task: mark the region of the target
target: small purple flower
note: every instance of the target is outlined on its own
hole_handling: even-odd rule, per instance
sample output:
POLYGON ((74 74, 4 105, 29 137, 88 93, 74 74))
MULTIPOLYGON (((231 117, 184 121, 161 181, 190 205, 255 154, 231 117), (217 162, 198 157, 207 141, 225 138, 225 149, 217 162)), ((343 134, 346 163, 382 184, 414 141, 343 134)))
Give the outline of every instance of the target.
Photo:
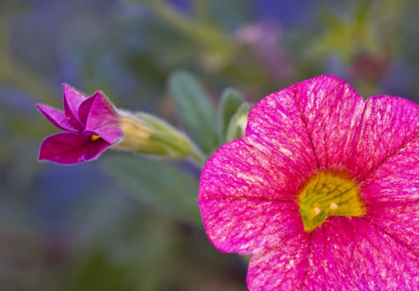
POLYGON ((101 153, 109 147, 121 141, 123 135, 119 122, 118 115, 114 107, 102 92, 98 91, 90 97, 86 98, 84 95, 68 85, 63 85, 64 95, 63 105, 64 107, 64 112, 46 105, 38 104, 37 107, 46 118, 55 126, 65 132, 47 137, 42 143, 40 149, 39 160, 46 160, 61 164, 75 164, 96 159, 101 153))

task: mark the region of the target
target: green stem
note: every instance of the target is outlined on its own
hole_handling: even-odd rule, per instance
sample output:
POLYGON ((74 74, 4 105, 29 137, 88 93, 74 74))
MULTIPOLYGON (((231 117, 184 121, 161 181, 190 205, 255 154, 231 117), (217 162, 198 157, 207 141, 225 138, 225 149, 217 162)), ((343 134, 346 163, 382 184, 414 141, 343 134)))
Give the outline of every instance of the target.
POLYGON ((216 48, 226 50, 230 50, 234 49, 233 43, 226 38, 215 29, 209 26, 203 25, 195 20, 191 19, 163 0, 153 0, 148 2, 149 7, 153 10, 156 15, 185 35, 199 43, 210 48, 216 48))
POLYGON ((195 16, 200 22, 205 23, 209 23, 210 19, 209 18, 209 12, 208 14, 209 9, 208 4, 209 4, 207 0, 195 0, 194 3, 194 14, 195 16))

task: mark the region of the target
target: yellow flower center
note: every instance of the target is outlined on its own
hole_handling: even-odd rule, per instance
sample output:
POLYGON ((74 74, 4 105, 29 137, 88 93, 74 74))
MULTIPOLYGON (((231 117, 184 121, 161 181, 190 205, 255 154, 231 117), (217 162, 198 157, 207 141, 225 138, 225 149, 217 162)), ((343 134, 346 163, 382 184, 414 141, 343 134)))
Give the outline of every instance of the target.
POLYGON ((365 213, 365 203, 361 197, 356 185, 352 180, 340 175, 327 172, 323 172, 309 180, 307 184, 300 193, 298 203, 300 207, 300 212, 303 222, 305 231, 311 232, 325 221, 328 216, 360 216, 365 213))
POLYGON ((101 138, 100 136, 96 135, 92 135, 91 138, 92 141, 95 141, 101 138))

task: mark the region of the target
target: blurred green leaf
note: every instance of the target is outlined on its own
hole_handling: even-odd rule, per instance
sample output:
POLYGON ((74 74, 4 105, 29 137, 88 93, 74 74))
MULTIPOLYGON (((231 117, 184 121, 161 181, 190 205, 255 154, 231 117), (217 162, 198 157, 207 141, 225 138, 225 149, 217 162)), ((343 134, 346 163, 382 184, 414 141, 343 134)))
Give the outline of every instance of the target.
POLYGON ((244 101, 244 98, 238 90, 231 88, 227 88, 222 94, 220 106, 219 132, 220 136, 220 141, 224 144, 227 129, 231 119, 237 111, 238 109, 244 101))
POLYGON ((368 13, 370 12, 371 4, 366 1, 362 1, 358 0, 355 8, 354 17, 354 25, 357 25, 361 27, 362 28, 368 20, 368 13))
POLYGON ((353 1, 353 12, 347 17, 343 18, 330 10, 327 6, 320 10, 320 19, 324 27, 324 31, 320 35, 313 38, 308 54, 312 59, 322 57, 326 57, 333 53, 337 55, 342 63, 348 65, 353 62, 360 52, 365 53, 377 53, 381 43, 374 30, 377 28, 374 23, 373 19, 370 15, 370 10, 371 4, 364 1, 353 1))
POLYGON ((319 19, 324 25, 326 27, 330 30, 343 32, 345 28, 344 29, 344 24, 341 19, 330 10, 325 7, 322 7, 319 11, 319 19))
POLYGON ((175 268, 179 268, 178 255, 182 241, 181 237, 175 222, 163 217, 155 215, 148 215, 149 221, 145 221, 141 226, 135 239, 129 242, 127 246, 130 246, 134 249, 126 254, 130 257, 130 276, 132 281, 136 283, 136 290, 146 291, 163 290, 167 290, 167 286, 173 286, 179 284, 178 278, 176 276, 175 268))
POLYGON ((107 291, 119 291, 134 290, 128 287, 126 280, 126 276, 127 270, 121 267, 113 265, 109 260, 103 250, 97 250, 88 257, 82 266, 82 267, 76 270, 71 282, 72 288, 69 290, 88 291, 96 290, 107 291))
POLYGON ((209 7, 211 19, 214 24, 218 27, 224 31, 232 32, 240 26, 255 20, 254 15, 254 11, 252 10, 252 6, 249 0, 231 0, 227 1, 223 0, 209 0, 209 7))
POLYGON ((190 74, 185 72, 176 72, 170 77, 168 85, 170 94, 174 98, 181 120, 187 131, 205 153, 209 153, 218 147, 217 124, 217 113, 208 95, 198 80, 190 74))
POLYGON ((105 167, 108 173, 117 180, 125 187, 136 195, 143 201, 156 208, 164 212, 184 220, 189 221, 197 225, 202 225, 201 217, 196 199, 198 192, 198 182, 175 167, 165 162, 147 159, 145 158, 122 155, 109 157, 105 161, 105 167))

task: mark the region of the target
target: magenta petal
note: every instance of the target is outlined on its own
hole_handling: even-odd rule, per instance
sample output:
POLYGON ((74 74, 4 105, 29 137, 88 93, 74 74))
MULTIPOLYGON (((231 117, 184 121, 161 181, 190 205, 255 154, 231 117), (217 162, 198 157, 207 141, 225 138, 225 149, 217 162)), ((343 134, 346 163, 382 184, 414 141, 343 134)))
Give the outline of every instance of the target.
POLYGON ((246 253, 257 251, 265 247, 274 247, 279 242, 278 238, 290 232, 303 232, 303 227, 298 205, 295 203, 297 199, 296 192, 311 174, 312 170, 308 164, 298 154, 279 146, 273 148, 262 139, 254 135, 235 140, 222 146, 211 158, 206 164, 202 172, 198 199, 205 227, 208 235, 216 247, 223 251, 246 253), (293 171, 287 170, 294 167, 293 171))
MULTIPOLYGON (((397 155, 398 151, 404 148, 419 136, 419 106, 411 101, 397 97, 383 96, 370 97, 365 103, 363 118, 358 130, 359 134, 356 140, 356 151, 353 155, 357 158, 352 160, 351 170, 357 175, 359 181, 370 175, 372 171, 383 165, 388 158, 397 155)), ((408 158, 412 158, 416 153, 412 153, 408 158)), ((396 166, 393 170, 398 170, 396 166)))
POLYGON ((61 133, 59 134, 53 135, 46 138, 41 145, 39 160, 46 160, 62 164, 75 164, 96 159, 104 150, 111 145, 102 139, 99 139, 92 141, 91 137, 79 134, 67 133, 61 133))
POLYGON ((362 218, 329 217, 324 224, 312 233, 310 247, 310 254, 306 278, 306 287, 310 290, 324 290, 331 286, 339 286, 339 290, 411 290, 411 286, 417 286, 419 281, 419 265, 418 254, 402 243, 397 238, 390 235, 385 231, 362 218))
POLYGON ((100 91, 94 100, 91 106, 89 114, 86 123, 85 132, 90 134, 93 133, 101 137, 106 141, 111 144, 113 144, 120 140, 122 136, 122 132, 120 128, 117 114, 115 110, 108 100, 104 96, 100 91))
POLYGON ((365 216, 370 221, 389 233, 414 250, 419 253, 419 180, 419 140, 415 139, 401 149, 395 154, 383 163, 363 181, 360 185, 361 192, 367 204, 367 212, 365 216))
MULTIPOLYGON (((273 249, 266 249, 265 251, 255 254, 252 258, 249 265, 249 269, 247 277, 247 283, 250 291, 257 291, 294 290, 328 290, 326 289, 311 289, 310 285, 307 289, 302 288, 305 280, 305 271, 308 266, 309 244, 309 234, 304 231, 296 235, 286 235, 279 241, 280 247, 273 249)), ((337 287, 341 285, 334 285, 337 287)))
POLYGON ((83 127, 78 117, 78 110, 81 104, 85 99, 84 95, 73 88, 70 86, 65 84, 63 85, 64 97, 64 111, 70 124, 75 128, 82 131, 83 127))
POLYGON ((63 112, 59 110, 46 105, 38 104, 37 103, 37 107, 40 111, 53 125, 62 130, 67 131, 75 131, 75 128, 71 126, 71 125, 68 121, 66 116, 63 112))
MULTIPOLYGON (((292 86, 285 89, 272 94, 266 97, 256 104, 251 110, 248 117, 248 124, 246 130, 246 136, 256 136, 256 143, 262 142, 267 145, 273 153, 278 152, 284 156, 289 156, 288 161, 283 160, 282 164, 281 174, 291 172, 285 169, 298 169, 302 166, 309 171, 308 175, 315 173, 319 169, 310 137, 307 133, 306 122, 302 116, 300 106, 292 86), (288 167, 284 166, 288 163, 288 167)), ((276 164, 267 162, 267 168, 275 168, 276 164)))
POLYGON ((256 104, 249 113, 248 124, 246 135, 255 134, 263 137, 272 143, 285 148, 293 152, 299 152, 302 158, 314 167, 321 170, 332 169, 336 171, 348 171, 348 165, 353 159, 354 143, 356 139, 356 128, 361 118, 363 109, 363 99, 346 81, 332 76, 320 76, 294 85, 266 97, 256 104))
POLYGON ((293 152, 278 144, 276 148, 269 144, 265 144, 265 140, 261 139, 257 136, 251 136, 232 141, 219 148, 206 164, 201 175, 199 200, 203 199, 224 198, 228 199, 243 198, 295 202, 297 198, 296 194, 299 188, 311 174, 312 170, 297 152, 293 152), (295 170, 289 171, 290 167, 295 170))
POLYGON ((281 246, 283 238, 290 236, 297 235, 304 232, 298 205, 296 203, 243 199, 219 199, 215 198, 210 200, 200 200, 199 203, 206 231, 208 236, 215 246, 222 252, 237 252, 241 254, 247 254, 259 252, 266 248, 276 248, 281 246))
POLYGON ((78 116, 79 120, 82 124, 85 127, 90 110, 94 101, 99 94, 97 91, 95 94, 88 98, 83 101, 80 106, 78 112, 78 116))
POLYGON ((367 204, 367 212, 365 218, 395 237, 415 251, 419 253, 419 137, 419 107, 411 101, 395 97, 384 96, 370 97, 366 103, 366 114, 364 119, 359 143, 358 164, 358 171, 360 176, 366 176, 359 186, 363 197, 367 204))
POLYGON ((321 76, 296 84, 292 86, 295 97, 298 101, 302 115, 320 167, 322 171, 331 169, 335 171, 343 171, 347 172, 353 159, 353 154, 358 141, 357 128, 363 114, 364 102, 363 98, 354 90, 350 84, 339 78, 332 76, 321 76))
POLYGON ((410 290, 419 283, 419 261, 416 253, 378 227, 361 218, 329 217, 323 225, 310 234, 306 233, 294 236, 290 236, 287 240, 283 240, 280 248, 266 250, 255 255, 251 260, 247 279, 249 290, 330 290, 391 290, 410 290))

